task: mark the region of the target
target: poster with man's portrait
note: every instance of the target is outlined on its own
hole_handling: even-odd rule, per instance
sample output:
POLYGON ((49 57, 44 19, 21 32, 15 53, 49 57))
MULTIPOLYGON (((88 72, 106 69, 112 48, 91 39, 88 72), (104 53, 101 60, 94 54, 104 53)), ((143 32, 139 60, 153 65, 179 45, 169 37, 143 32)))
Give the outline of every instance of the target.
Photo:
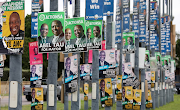
POLYGON ((135 49, 135 33, 133 32, 126 32, 128 33, 124 32, 123 35, 123 40, 122 38, 123 46, 123 53, 134 53, 135 49))
POLYGON ((39 53, 55 53, 64 52, 65 50, 65 36, 64 38, 65 27, 64 22, 65 24, 65 13, 63 12, 40 12, 42 13, 38 13, 38 33, 37 42, 38 40, 39 53))
POLYGON ((2 31, 3 21, 2 17, 4 12, 2 8, 1 9, 1 5, 5 2, 0 2, 0 39, 2 39, 2 31))
POLYGON ((43 88, 31 88, 31 98, 32 96, 31 105, 31 110, 43 110, 43 88))
POLYGON ((81 64, 80 67, 80 79, 83 80, 90 80, 90 76, 91 78, 90 73, 92 73, 92 68, 91 64, 81 64))
MULTIPOLYGON (((115 50, 115 59, 116 67, 118 67, 120 63, 120 50, 115 50)), ((123 61, 123 58, 122 59, 123 61)))
POLYGON ((166 57, 161 57, 162 65, 163 69, 168 69, 169 67, 168 60, 168 56, 164 56, 166 57))
POLYGON ((43 58, 42 53, 38 53, 38 42, 36 41, 34 42, 30 42, 29 45, 29 53, 30 65, 43 64, 43 58))
POLYGON ((84 83, 84 101, 88 101, 88 96, 89 88, 89 84, 88 83, 84 83))
POLYGON ((76 90, 77 92, 77 85, 78 69, 78 59, 77 55, 74 55, 70 57, 65 57, 64 60, 64 70, 65 84, 66 92, 71 93, 75 92, 76 90))
POLYGON ((146 49, 145 54, 144 67, 146 68, 150 68, 150 57, 149 50, 147 50, 146 49))
POLYGON ((43 70, 43 64, 38 64, 36 65, 30 65, 30 82, 31 82, 30 86, 33 87, 40 87, 41 85, 42 76, 43 70))
POLYGON ((117 88, 115 90, 115 94, 118 96, 116 97, 118 101, 121 101, 122 99, 122 75, 117 75, 116 78, 116 82, 117 88))
POLYGON ((43 0, 32 0, 32 12, 43 12, 44 8, 43 7, 43 0))
POLYGON ((24 1, 13 1, 11 2, 7 2, 3 4, 1 8, 4 10, 3 17, 3 23, 2 32, 3 30, 2 39, 0 41, 0 53, 12 54, 12 53, 16 54, 21 53, 23 53, 24 39, 25 26, 24 5, 24 1))
POLYGON ((142 90, 138 89, 133 89, 133 94, 134 92, 133 97, 133 109, 138 109, 136 110, 140 109, 141 104, 142 90))
POLYGON ((125 92, 125 96, 123 101, 125 104, 125 109, 132 109, 133 105, 133 90, 132 86, 125 86, 124 88, 125 92))
POLYGON ((112 95, 112 87, 111 78, 106 78, 104 79, 99 79, 100 91, 101 105, 103 107, 108 106, 112 106, 113 105, 112 100, 113 96, 112 95))
POLYGON ((147 80, 148 85, 148 89, 151 89, 151 71, 146 71, 145 74, 145 80, 147 80))
POLYGON ((157 60, 157 66, 160 67, 161 65, 161 56, 160 52, 155 52, 156 62, 157 60))
POLYGON ((157 62, 156 57, 150 57, 150 68, 152 71, 156 71, 158 69, 157 66, 157 62))
POLYGON ((65 39, 66 51, 63 53, 76 52, 86 52, 87 50, 87 46, 86 31, 85 21, 84 17, 80 17, 78 18, 69 18, 65 20, 65 39))
POLYGON ((169 55, 167 55, 168 61, 168 65, 170 69, 171 66, 171 56, 169 55))
POLYGON ((102 47, 101 43, 102 41, 102 20, 90 20, 86 21, 86 34, 87 44, 87 48, 92 50, 97 49, 101 49, 102 47))

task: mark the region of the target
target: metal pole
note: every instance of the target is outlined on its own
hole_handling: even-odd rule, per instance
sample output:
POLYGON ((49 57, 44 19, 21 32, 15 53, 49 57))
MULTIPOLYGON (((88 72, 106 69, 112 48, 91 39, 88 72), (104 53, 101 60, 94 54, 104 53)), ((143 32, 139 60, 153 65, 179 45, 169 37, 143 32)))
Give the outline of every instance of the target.
POLYGON ((149 0, 148 5, 148 23, 149 35, 149 40, 148 38, 149 45, 147 49, 150 50, 150 0, 149 0))
POLYGON ((166 9, 167 7, 166 11, 167 13, 165 14, 168 14, 168 0, 166 0, 166 5, 167 5, 166 9))
MULTIPOLYGON (((64 110, 68 110, 68 93, 66 93, 66 87, 64 82, 64 110)), ((68 18, 68 0, 64 0, 64 7, 63 7, 66 14, 66 18, 68 18)), ((65 54, 64 57, 68 57, 68 54, 65 54)), ((65 77, 64 76, 64 78, 65 78, 65 77)), ((64 81, 65 81, 65 80, 64 79, 64 81)))
MULTIPOLYGON (((18 83, 18 90, 17 103, 17 107, 15 108, 10 108, 10 104, 9 105, 8 109, 11 110, 22 110, 22 87, 21 83, 22 79, 22 54, 18 55, 10 55, 10 63, 9 61, 10 68, 9 77, 10 77, 9 79, 10 83, 12 81, 17 81, 18 83)), ((8 90, 10 91, 9 94, 10 98, 9 96, 9 103, 10 103, 10 99, 11 95, 10 97, 10 92, 13 92, 13 90, 8 90)), ((13 1, 20 1, 18 0, 10 0, 13 1)), ((10 89, 10 84, 9 87, 10 89)))
POLYGON ((165 70, 163 70, 162 75, 163 73, 162 77, 163 75, 163 105, 167 104, 166 103, 166 99, 165 94, 166 96, 165 91, 165 70))
POLYGON ((164 4, 165 0, 163 0, 163 7, 162 11, 163 9, 163 14, 162 14, 164 17, 164 8, 165 10, 164 6, 165 2, 164 4))

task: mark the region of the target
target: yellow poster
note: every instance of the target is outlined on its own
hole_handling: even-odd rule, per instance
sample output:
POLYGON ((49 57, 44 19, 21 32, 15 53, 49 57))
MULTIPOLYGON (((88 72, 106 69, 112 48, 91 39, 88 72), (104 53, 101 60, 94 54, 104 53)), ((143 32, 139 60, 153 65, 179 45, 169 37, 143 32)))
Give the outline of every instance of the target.
POLYGON ((154 88, 155 84, 155 71, 151 71, 151 88, 154 88))
POLYGON ((2 41, 1 41, 4 48, 5 49, 0 50, 0 54, 2 50, 2 53, 23 53, 24 38, 25 32, 25 23, 24 4, 24 0, 20 0, 22 1, 17 1, 7 2, 1 6, 4 11, 3 16, 3 23, 2 32, 3 30, 2 36, 4 37, 2 41))
POLYGON ((133 90, 132 86, 126 86, 124 87, 125 91, 125 104, 126 102, 125 108, 128 109, 132 109, 133 107, 133 90))
POLYGON ((146 100, 146 108, 152 108, 152 101, 151 92, 152 91, 148 90, 148 100, 146 100))
POLYGON ((84 85, 84 101, 87 101, 88 99, 88 95, 89 85, 90 84, 86 83, 84 85))
POLYGON ((31 105, 31 109, 36 110, 43 110, 43 88, 31 88, 31 94, 32 98, 31 105))
POLYGON ((133 99, 134 97, 133 104, 133 109, 136 110, 140 110, 141 102, 142 91, 137 89, 134 89, 133 91, 134 95, 133 99))
POLYGON ((122 100, 122 75, 117 75, 116 78, 117 84, 116 82, 117 87, 115 91, 116 95, 117 95, 117 99, 118 101, 122 100))

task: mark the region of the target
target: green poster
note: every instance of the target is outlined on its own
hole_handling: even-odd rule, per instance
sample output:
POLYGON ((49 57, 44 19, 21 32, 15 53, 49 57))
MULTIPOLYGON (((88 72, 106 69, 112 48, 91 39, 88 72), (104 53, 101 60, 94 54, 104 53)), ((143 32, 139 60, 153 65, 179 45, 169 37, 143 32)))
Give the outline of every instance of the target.
POLYGON ((167 55, 168 61, 168 66, 171 67, 171 56, 169 55, 167 55))
POLYGON ((42 13, 38 13, 38 39, 37 37, 39 48, 39 52, 42 53, 50 53, 54 52, 58 53, 64 51, 65 51, 65 40, 64 36, 65 28, 64 22, 65 18, 65 13, 63 12, 44 12, 42 13))
POLYGON ((145 68, 150 68, 150 59, 149 50, 146 50, 145 53, 145 60, 144 64, 145 68))
POLYGON ((164 68, 168 68, 168 56, 164 56, 166 57, 161 57, 162 65, 164 68))
POLYGON ((86 22, 86 31, 87 41, 87 45, 88 49, 101 49, 102 45, 101 47, 102 37, 102 20, 89 20, 87 21, 86 22))
POLYGON ((151 71, 156 71, 157 69, 157 64, 156 66, 157 62, 156 57, 150 57, 150 65, 151 71))
POLYGON ((66 19, 65 22, 65 35, 66 49, 66 53, 71 52, 83 52, 87 51, 86 38, 86 30, 84 17, 80 17, 78 18, 74 18, 66 19))
POLYGON ((161 64, 161 56, 160 52, 155 52, 155 56, 157 61, 157 66, 160 66, 161 64))
POLYGON ((134 32, 124 32, 123 35, 123 53, 134 53, 135 47, 135 36, 134 32))

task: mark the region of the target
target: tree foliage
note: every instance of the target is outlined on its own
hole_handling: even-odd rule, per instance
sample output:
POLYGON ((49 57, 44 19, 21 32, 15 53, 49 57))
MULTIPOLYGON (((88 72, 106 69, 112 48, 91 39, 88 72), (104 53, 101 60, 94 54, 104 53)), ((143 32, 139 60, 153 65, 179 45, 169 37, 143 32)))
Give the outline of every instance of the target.
POLYGON ((175 58, 177 66, 176 64, 177 69, 178 68, 180 68, 180 50, 179 52, 180 48, 180 40, 179 38, 176 42, 176 58, 175 58))

